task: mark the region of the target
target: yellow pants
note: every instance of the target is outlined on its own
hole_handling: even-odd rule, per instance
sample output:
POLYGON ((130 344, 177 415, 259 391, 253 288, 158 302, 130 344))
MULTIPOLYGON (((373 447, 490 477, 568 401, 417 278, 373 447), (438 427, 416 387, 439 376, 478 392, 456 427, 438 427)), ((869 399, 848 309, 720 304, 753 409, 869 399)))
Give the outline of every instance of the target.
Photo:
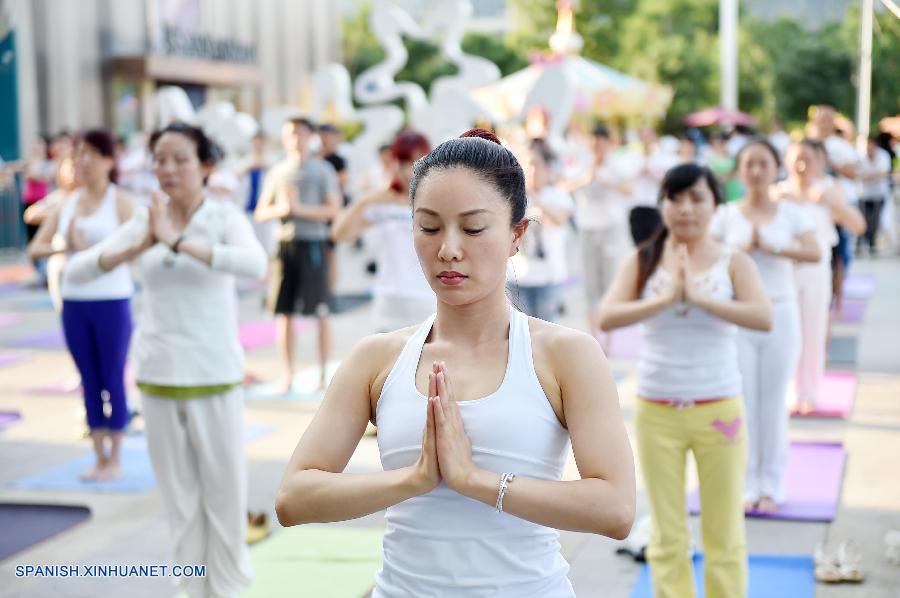
POLYGON ((747 595, 747 554, 743 504, 743 492, 746 445, 743 402, 739 397, 680 408, 638 399, 636 413, 636 436, 642 471, 651 507, 652 531, 647 556, 657 598, 691 598, 695 596, 692 565, 689 554, 690 544, 685 485, 686 456, 689 449, 695 456, 700 483, 701 517, 707 598, 741 598, 747 595))

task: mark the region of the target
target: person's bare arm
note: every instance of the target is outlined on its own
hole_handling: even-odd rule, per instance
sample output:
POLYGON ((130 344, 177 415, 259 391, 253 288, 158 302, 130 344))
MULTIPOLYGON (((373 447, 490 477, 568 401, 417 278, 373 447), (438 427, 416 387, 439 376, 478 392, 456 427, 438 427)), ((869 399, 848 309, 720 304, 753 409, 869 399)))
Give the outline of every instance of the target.
MULTIPOLYGON (((358 444, 371 417, 371 400, 372 386, 379 368, 372 356, 399 352, 399 347, 392 351, 386 335, 373 335, 362 340, 342 363, 329 386, 323 403, 297 445, 283 476, 276 499, 275 509, 281 526, 290 526, 307 523, 340 521, 362 517, 432 490, 440 481, 435 453, 433 416, 427 416, 423 439, 423 451, 417 463, 408 467, 376 473, 347 474, 343 472, 358 444)), ((430 403, 422 403, 422 409, 430 411, 430 403)))
POLYGON ((279 186, 276 182, 277 172, 273 172, 266 175, 263 182, 263 186, 253 215, 255 221, 262 223, 274 220, 280 220, 290 215, 290 204, 284 194, 280 192, 279 186))
POLYGON ((854 235, 858 236, 865 233, 867 227, 864 216, 861 213, 858 208, 850 204, 845 200, 842 192, 837 187, 833 187, 825 191, 821 200, 829 205, 831 209, 833 219, 835 223, 842 226, 854 235))
MULTIPOLYGON (((619 268, 609 289, 603 298, 597 314, 597 324, 600 329, 606 331, 624 327, 638 323, 655 315, 676 300, 678 296, 677 284, 667 294, 645 298, 639 298, 637 289, 638 275, 638 252, 636 251, 623 261, 619 268)), ((592 305, 588 309, 595 309, 592 305)))
POLYGON ((354 242, 364 230, 371 225, 365 218, 365 212, 368 207, 387 199, 395 192, 385 189, 365 194, 337 214, 331 225, 331 238, 337 242, 354 242))
POLYGON ((30 258, 35 259, 47 257, 56 253, 64 253, 68 250, 65 246, 54 247, 53 238, 57 231, 59 224, 59 216, 60 210, 57 209, 50 212, 43 220, 37 232, 28 246, 27 251, 30 258))
POLYGON ((813 263, 818 262, 821 258, 821 249, 813 231, 808 231, 799 236, 799 244, 789 246, 781 248, 775 248, 769 245, 760 239, 757 246, 762 250, 773 255, 784 257, 798 262, 813 263))
MULTIPOLYGON (((735 251, 730 262, 729 272, 734 290, 734 298, 725 300, 714 298, 698 293, 692 284, 686 285, 685 294, 688 301, 720 319, 745 328, 764 331, 770 330, 772 325, 772 308, 757 269, 751 258, 741 251, 735 251)), ((685 279, 694 280, 689 271, 685 279)))
MULTIPOLYGON (((560 328, 549 342, 547 354, 552 356, 552 366, 561 391, 564 413, 581 479, 572 481, 542 480, 517 476, 510 485, 503 504, 504 512, 538 524, 560 529, 599 534, 618 539, 627 538, 633 522, 635 510, 635 475, 633 455, 624 426, 612 372, 598 343, 586 334, 560 328)), ((471 461, 471 449, 456 402, 452 398, 452 374, 437 379, 441 406, 436 419, 440 471, 449 487, 472 499, 494 506, 497 499, 501 474, 477 468, 471 461)))

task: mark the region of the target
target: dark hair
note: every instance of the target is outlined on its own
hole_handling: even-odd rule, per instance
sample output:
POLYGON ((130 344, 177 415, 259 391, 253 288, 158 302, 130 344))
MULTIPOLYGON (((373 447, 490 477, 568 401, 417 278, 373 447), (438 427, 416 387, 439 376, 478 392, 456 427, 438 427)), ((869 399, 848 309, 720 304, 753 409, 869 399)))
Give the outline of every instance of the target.
POLYGON ((892 163, 896 156, 895 152, 891 146, 891 144, 893 137, 890 132, 884 131, 880 131, 875 137, 875 143, 882 149, 888 152, 891 157, 892 163))
POLYGON ((306 127, 309 131, 313 133, 317 132, 317 126, 314 121, 308 118, 304 117, 290 117, 286 122, 291 124, 295 126, 302 126, 306 127))
POLYGON ((529 145, 530 151, 537 153, 548 166, 555 164, 558 158, 556 154, 547 141, 543 138, 535 138, 530 141, 529 145))
POLYGON ((485 129, 475 128, 464 133, 459 138, 451 139, 442 143, 415 164, 409 190, 410 201, 414 201, 416 192, 422 180, 433 170, 441 170, 456 167, 467 168, 488 183, 506 199, 510 205, 512 214, 511 222, 514 226, 520 224, 524 219, 527 205, 524 173, 518 161, 511 151, 504 147, 494 133, 485 129))
POLYGON ((827 159, 827 151, 824 144, 821 141, 807 137, 804 137, 799 143, 799 145, 805 146, 810 149, 819 154, 823 157, 827 159))
MULTIPOLYGON (((704 179, 712 192, 716 206, 724 204, 724 197, 715 174, 707 167, 691 162, 675 166, 668 170, 663 178, 658 196, 658 204, 667 199, 671 199, 697 183, 700 179, 704 179)), ((656 269, 660 261, 668 234, 668 230, 660 217, 660 224, 650 239, 640 245, 638 249, 638 272, 637 293, 641 293, 647 281, 656 269)))
POLYGON ((80 143, 86 145, 99 154, 104 157, 113 159, 113 166, 109 172, 109 180, 113 183, 117 183, 118 171, 115 163, 116 147, 116 140, 109 132, 103 129, 92 129, 86 131, 79 135, 76 143, 80 143))
MULTIPOLYGON (((184 136, 191 140, 194 144, 196 149, 196 154, 201 164, 211 167, 215 165, 222 153, 218 146, 199 128, 187 124, 182 122, 174 122, 152 133, 149 140, 149 148, 152 154, 160 138, 167 133, 179 134, 184 136)), ((204 177, 204 185, 209 177, 204 177)))
POLYGON ((340 133, 338 127, 330 123, 326 123, 319 126, 318 129, 319 133, 340 133))
POLYGON ((378 149, 378 153, 380 153, 386 151, 392 151, 392 145, 388 143, 383 144, 379 145, 378 149))
POLYGON ((610 132, 608 128, 602 124, 598 124, 593 128, 592 133, 592 137, 601 137, 606 139, 610 139, 610 132))
POLYGON ((760 136, 756 136, 746 141, 737 153, 735 157, 735 171, 739 166, 743 155, 748 148, 754 146, 761 146, 770 152, 779 168, 781 167, 782 163, 779 153, 772 143, 765 138, 760 136))

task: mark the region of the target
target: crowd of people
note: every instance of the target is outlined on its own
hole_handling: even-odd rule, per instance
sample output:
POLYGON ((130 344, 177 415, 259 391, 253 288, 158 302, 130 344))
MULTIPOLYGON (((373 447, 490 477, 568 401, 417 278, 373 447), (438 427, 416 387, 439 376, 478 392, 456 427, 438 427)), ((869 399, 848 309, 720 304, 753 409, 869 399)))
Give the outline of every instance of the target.
POLYGON ((373 596, 428 595, 463 586, 476 593, 502 588, 503 595, 573 596, 553 527, 627 537, 635 513, 634 465, 606 355, 617 329, 641 323, 644 342, 637 369, 636 443, 651 509, 652 532, 647 554, 658 596, 690 596, 692 584, 685 494, 685 454, 694 453, 700 478, 707 596, 743 596, 748 582, 744 512, 774 512, 783 501, 791 381, 801 413, 816 409, 824 374, 829 322, 854 255, 880 253, 897 242, 892 195, 896 140, 882 133, 857 153, 851 125, 829 106, 815 106, 805 130, 793 137, 777 127, 767 137, 745 129, 659 138, 650 126, 623 136, 616 126, 572 127, 567 142, 510 134, 507 143, 481 128, 435 146, 411 129, 384 143, 372 168, 358 173, 344 156, 341 129, 297 116, 283 123, 280 158, 261 132, 228 186, 216 144, 200 129, 176 122, 152 134, 146 148, 127 148, 101 129, 37 141, 22 165, 22 205, 31 256, 59 307, 66 343, 79 372, 97 462, 83 477, 101 482, 121 476, 120 448, 129 413, 124 380, 127 359, 133 364, 152 462, 176 539, 174 553, 181 562, 207 564, 207 578, 189 582, 198 595, 236 595, 251 577, 246 545, 246 471, 242 442, 244 357, 238 338, 236 278, 267 279, 266 305, 276 322, 280 368, 277 392, 288 392, 296 374, 294 317, 314 318, 317 326, 319 382, 325 398, 288 464, 275 507, 283 525, 349 519, 387 509, 383 565, 373 596), (362 236, 374 252, 373 335, 361 339, 329 383, 326 372, 332 348, 330 321, 340 267, 336 243, 359 243, 362 236), (350 475, 342 472, 370 421, 376 428, 385 473, 350 475), (583 333, 553 324, 567 308, 565 287, 581 280, 587 307, 583 333), (569 442, 578 461, 581 481, 560 482, 569 442), (132 336, 133 276, 139 276, 142 301, 132 336))

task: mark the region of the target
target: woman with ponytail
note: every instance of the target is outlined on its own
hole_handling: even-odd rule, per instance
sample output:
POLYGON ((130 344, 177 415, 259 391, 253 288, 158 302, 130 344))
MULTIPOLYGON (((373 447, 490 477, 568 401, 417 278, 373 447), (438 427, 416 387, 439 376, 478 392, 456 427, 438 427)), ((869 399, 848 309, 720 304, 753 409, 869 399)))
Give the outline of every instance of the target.
POLYGON ((527 227, 525 177, 514 155, 489 131, 476 129, 441 144, 415 163, 408 191, 414 218, 413 242, 422 273, 437 296, 437 312, 419 325, 365 338, 342 363, 327 391, 324 402, 293 453, 275 502, 282 526, 353 519, 386 509, 382 569, 376 576, 373 597, 427 596, 574 597, 556 528, 623 538, 629 533, 635 508, 634 465, 610 368, 597 342, 591 336, 524 315, 511 306, 505 292, 508 260, 518 251, 527 227), (376 423, 383 472, 360 474, 343 473, 369 421, 376 423), (580 480, 560 481, 570 442, 579 467, 580 480))
MULTIPOLYGON (((93 280, 85 282, 71 281, 63 268, 61 288, 63 329, 67 346, 80 373, 88 422, 96 457, 95 467, 81 475, 84 480, 110 480, 120 476, 120 449, 123 432, 129 420, 124 379, 124 371, 132 328, 130 301, 134 289, 128 265, 122 265, 93 280)), ((90 130, 80 135, 75 148, 75 176, 82 186, 63 200, 59 208, 44 220, 28 251, 32 258, 79 252, 104 240, 131 218, 134 208, 133 200, 116 186, 115 140, 105 130, 90 130)))
POLYGON ((739 598, 747 594, 747 557, 744 523, 743 492, 746 439, 737 346, 737 327, 769 330, 773 314, 755 266, 747 255, 717 243, 709 234, 708 224, 723 198, 714 174, 707 168, 690 162, 670 169, 663 180, 658 200, 664 226, 622 264, 600 307, 597 324, 605 331, 642 322, 644 345, 638 368, 636 427, 638 450, 651 509, 652 529, 647 555, 657 598, 673 598, 694 595, 685 489, 685 461, 688 450, 694 454, 699 475, 707 597, 712 598, 739 598))

